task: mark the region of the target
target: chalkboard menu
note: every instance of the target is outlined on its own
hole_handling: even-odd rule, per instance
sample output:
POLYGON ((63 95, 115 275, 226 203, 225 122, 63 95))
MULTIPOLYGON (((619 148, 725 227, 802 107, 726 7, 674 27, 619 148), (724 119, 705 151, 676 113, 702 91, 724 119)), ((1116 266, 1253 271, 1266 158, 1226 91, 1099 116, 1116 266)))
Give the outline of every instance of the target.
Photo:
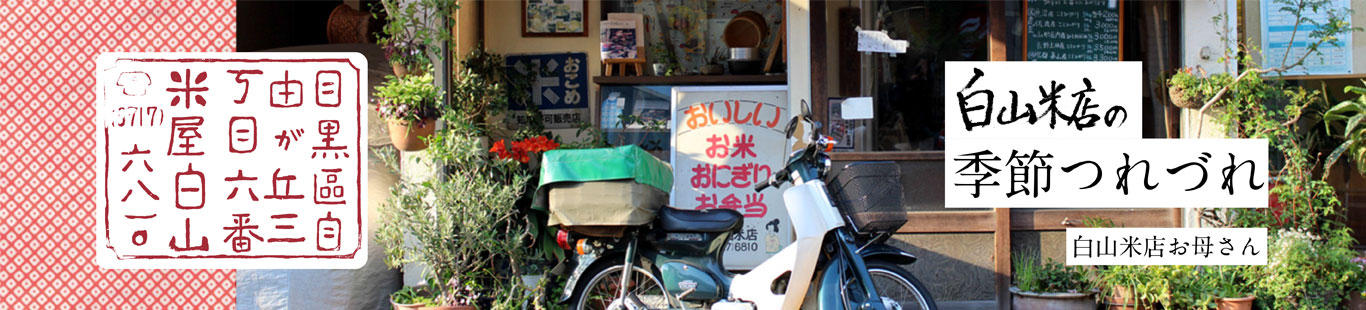
POLYGON ((1109 61, 1120 60, 1122 26, 1121 22, 1122 10, 1120 0, 1036 0, 1025 2, 1026 19, 1025 48, 1025 59, 1036 61, 1109 61))

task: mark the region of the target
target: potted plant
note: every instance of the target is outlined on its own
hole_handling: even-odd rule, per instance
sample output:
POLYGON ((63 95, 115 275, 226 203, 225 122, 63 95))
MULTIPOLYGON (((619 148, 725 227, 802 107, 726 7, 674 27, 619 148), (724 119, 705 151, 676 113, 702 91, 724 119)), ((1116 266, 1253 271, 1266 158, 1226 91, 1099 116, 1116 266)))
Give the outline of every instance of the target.
POLYGON ((650 52, 648 55, 653 58, 651 66, 655 76, 673 76, 677 69, 677 61, 672 49, 666 44, 662 42, 651 43, 649 48, 650 52))
POLYGON ((1216 298, 1217 310, 1250 310, 1256 297, 1252 292, 1251 281, 1245 275, 1243 267, 1235 266, 1211 266, 1206 269, 1206 277, 1209 281, 1208 286, 1216 298))
POLYGON ((383 48, 396 75, 400 76, 425 74, 434 60, 442 60, 442 51, 447 41, 451 36, 451 28, 445 25, 444 20, 459 8, 458 1, 438 0, 417 0, 413 1, 397 0, 381 0, 380 4, 372 7, 376 18, 383 18, 386 22, 381 30, 382 34, 377 41, 383 48))
POLYGON ((379 114, 388 120, 389 133, 394 146, 401 150, 408 151, 422 150, 427 147, 425 138, 431 136, 436 126, 435 119, 441 115, 442 105, 442 94, 433 82, 433 77, 429 74, 388 77, 383 84, 376 87, 375 94, 379 114))
POLYGON ((1013 261, 1014 270, 1013 274, 1015 285, 1011 287, 1012 297, 1012 305, 1014 309, 1067 309, 1086 310, 1095 309, 1096 305, 1092 292, 1088 291, 1084 275, 1077 267, 1065 266, 1050 259, 1042 265, 1034 255, 1015 255, 1013 261))
MULTIPOLYGON (((504 159, 490 155, 490 150, 479 145, 469 124, 456 123, 435 132, 429 140, 428 156, 417 160, 430 160, 438 169, 438 175, 430 180, 400 182, 393 187, 390 199, 380 206, 381 217, 377 225, 377 240, 386 250, 385 263, 396 269, 407 263, 425 264, 425 276, 435 304, 443 306, 473 306, 486 309, 518 308, 532 299, 535 294, 520 284, 533 253, 524 240, 527 228, 518 206, 527 193, 532 175, 514 156, 504 159)), ((553 148, 550 143, 536 139, 520 143, 524 152, 553 148)), ((392 166, 395 160, 391 155, 381 157, 392 166)))
POLYGON ((1100 292, 1107 309, 1116 310, 1153 309, 1155 305, 1161 303, 1160 299, 1164 294, 1166 285, 1153 275, 1154 273, 1149 270, 1150 266, 1106 266, 1095 270, 1095 274, 1092 278, 1100 292))
POLYGON ((451 100, 451 109, 447 121, 471 125, 475 136, 511 137, 514 133, 506 132, 491 132, 507 128, 520 128, 531 134, 539 134, 543 129, 539 121, 539 113, 533 104, 529 104, 530 86, 530 77, 513 70, 509 70, 502 55, 488 52, 481 46, 474 49, 461 59, 461 68, 451 79, 451 85, 448 92, 451 100), (513 121, 506 116, 510 103, 527 103, 527 111, 530 124, 503 123, 499 120, 513 121))
POLYGON ((1168 79, 1168 91, 1169 97, 1173 104, 1180 108, 1189 109, 1199 109, 1203 106, 1205 97, 1201 94, 1202 88, 1205 84, 1204 79, 1196 74, 1192 68, 1188 67, 1179 70, 1168 79))
POLYGON ((398 310, 414 310, 421 309, 430 305, 435 305, 435 301, 427 290, 423 287, 406 286, 390 295, 390 302, 393 309, 398 310))
POLYGON ((1346 230, 1333 230, 1331 236, 1322 236, 1290 230, 1278 230, 1270 234, 1268 242, 1267 265, 1258 269, 1253 282, 1259 300, 1264 299, 1267 306, 1277 309, 1306 308, 1322 309, 1343 307, 1360 287, 1353 282, 1361 276, 1361 270, 1352 260, 1358 254, 1348 246, 1352 240, 1346 230))

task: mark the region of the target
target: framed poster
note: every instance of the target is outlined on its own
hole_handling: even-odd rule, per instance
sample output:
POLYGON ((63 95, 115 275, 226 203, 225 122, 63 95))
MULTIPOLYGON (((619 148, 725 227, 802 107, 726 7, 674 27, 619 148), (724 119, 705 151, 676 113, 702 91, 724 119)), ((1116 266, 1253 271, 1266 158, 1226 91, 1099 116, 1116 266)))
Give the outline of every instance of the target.
POLYGON ((566 37, 587 36, 587 26, 586 19, 588 6, 584 0, 522 0, 523 11, 522 18, 522 37, 566 37))
POLYGON ((732 269, 752 269, 793 241, 793 229, 779 188, 756 193, 752 188, 783 168, 789 148, 784 129, 790 117, 786 86, 722 86, 718 87, 677 87, 672 90, 671 119, 671 146, 670 157, 675 181, 671 192, 672 208, 703 210, 720 208, 737 210, 745 217, 743 226, 727 244, 724 256, 725 268, 732 269))

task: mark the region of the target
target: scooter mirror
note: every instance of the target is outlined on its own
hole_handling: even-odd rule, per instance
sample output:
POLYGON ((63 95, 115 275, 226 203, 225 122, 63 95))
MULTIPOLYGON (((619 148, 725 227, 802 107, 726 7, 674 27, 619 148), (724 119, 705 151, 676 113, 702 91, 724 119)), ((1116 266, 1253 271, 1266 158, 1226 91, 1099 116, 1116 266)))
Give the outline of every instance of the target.
POLYGON ((789 121, 785 130, 785 134, 787 139, 792 139, 797 130, 799 125, 800 117, 798 116, 793 116, 789 121))

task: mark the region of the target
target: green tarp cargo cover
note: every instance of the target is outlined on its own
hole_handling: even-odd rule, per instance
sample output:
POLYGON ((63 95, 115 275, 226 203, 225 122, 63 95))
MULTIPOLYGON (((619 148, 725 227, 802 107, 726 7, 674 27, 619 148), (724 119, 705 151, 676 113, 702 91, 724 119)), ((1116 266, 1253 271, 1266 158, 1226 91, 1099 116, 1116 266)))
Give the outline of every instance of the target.
MULTIPOLYGON (((584 210, 595 212, 610 212, 614 210, 611 204, 622 205, 614 211, 624 212, 628 210, 624 204, 634 204, 637 209, 644 203, 655 204, 661 206, 667 203, 667 195, 672 185, 672 172, 668 164, 656 158, 637 146, 629 145, 611 148, 555 150, 544 153, 541 162, 539 186, 533 201, 533 208, 544 211, 556 212, 566 210, 565 205, 574 207, 596 205, 604 208, 591 208, 600 210, 584 210), (567 195, 550 195, 550 191, 560 187, 567 191, 571 188, 579 190, 573 197, 585 197, 593 193, 581 191, 589 188, 575 186, 580 183, 609 181, 618 186, 627 186, 638 187, 630 190, 643 195, 612 195, 608 192, 603 192, 603 199, 609 196, 634 197, 632 201, 607 201, 603 200, 589 201, 553 201, 552 197, 571 197, 567 195), (557 207, 547 208, 552 203, 561 205, 557 207)), ((610 189, 594 186, 594 191, 610 189)), ((587 217, 570 215, 570 217, 587 217)), ((600 215, 593 218, 604 218, 600 215)))

